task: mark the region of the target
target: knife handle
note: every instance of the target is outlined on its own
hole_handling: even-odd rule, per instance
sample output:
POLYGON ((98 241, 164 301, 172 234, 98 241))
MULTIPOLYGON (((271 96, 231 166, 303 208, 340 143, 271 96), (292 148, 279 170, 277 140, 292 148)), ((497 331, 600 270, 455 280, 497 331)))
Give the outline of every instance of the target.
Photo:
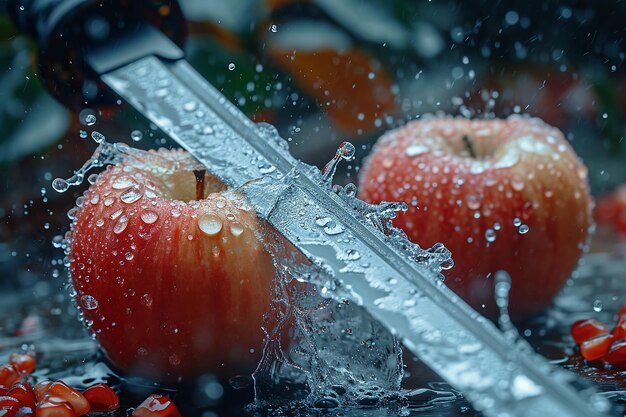
POLYGON ((105 103, 111 100, 108 90, 100 80, 99 75, 85 60, 85 55, 96 49, 104 47, 115 48, 125 41, 125 36, 132 36, 140 27, 150 26, 156 28, 181 48, 186 35, 185 19, 176 0, 0 0, 0 11, 8 15, 21 31, 30 35, 37 41, 40 49, 39 58, 40 75, 49 91, 63 104, 74 109, 80 109, 87 105, 105 103))

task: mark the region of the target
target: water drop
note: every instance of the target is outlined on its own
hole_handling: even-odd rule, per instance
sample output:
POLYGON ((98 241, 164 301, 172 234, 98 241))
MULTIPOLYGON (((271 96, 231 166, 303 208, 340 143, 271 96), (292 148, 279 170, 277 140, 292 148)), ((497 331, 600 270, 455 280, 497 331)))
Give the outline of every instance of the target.
POLYGON ((487 229, 485 232, 485 237, 488 242, 494 242, 496 239, 496 234, 494 230, 492 229, 487 229))
POLYGON ((236 68, 234 63, 229 63, 228 68, 231 72, 232 71, 236 68))
POLYGON ((603 309, 603 305, 601 301, 596 299, 593 303, 593 310, 596 312, 601 312, 603 309))
POLYGON ((198 221, 198 225, 201 231, 207 235, 212 236, 217 234, 221 231, 222 227, 222 223, 220 219, 216 216, 212 214, 204 214, 198 221))
POLYGON ((101 133, 97 131, 93 131, 91 134, 92 139, 97 143, 99 143, 99 144, 105 141, 105 136, 101 133))
POLYGON ((79 132, 79 137, 82 139, 86 139, 88 137, 88 133, 84 130, 81 129, 79 132))
POLYGON ((52 186, 54 190, 60 193, 62 193, 68 190, 69 189, 69 185, 67 181, 61 178, 57 178, 52 182, 52 186))
POLYGON ((243 225, 241 223, 237 222, 232 222, 230 225, 230 230, 232 235, 236 237, 240 236, 244 231, 243 225))
POLYGON ((148 224, 152 224, 158 220, 158 215, 156 212, 149 210, 144 210, 140 215, 141 220, 145 223, 148 224))
POLYGON ((520 227, 522 223, 521 219, 517 218, 514 218, 513 223, 514 226, 516 227, 520 227))
POLYGON ((140 141, 143 137, 143 135, 141 131, 137 130, 133 130, 130 135, 131 139, 136 142, 140 141))
POLYGON ((139 189, 135 187, 129 189, 122 194, 120 198, 124 203, 131 204, 135 202, 140 199, 143 195, 139 189))
POLYGON ((274 33, 278 32, 277 31, 277 25, 273 24, 270 27, 270 31, 274 33))
POLYGON ((529 231, 529 227, 527 225, 523 224, 521 225, 520 225, 518 230, 520 234, 525 234, 529 231))
POLYGON ((87 179, 89 183, 90 184, 94 184, 96 181, 98 177, 98 174, 93 173, 89 175, 87 179))
POLYGON ((137 183, 131 178, 127 176, 125 176, 114 179, 111 185, 112 188, 121 190, 122 189, 126 189, 135 186, 137 186, 137 183))
POLYGON ((405 152, 407 156, 412 157, 426 153, 429 149, 428 147, 421 145, 412 145, 407 148, 405 152))
POLYGON ((119 234, 123 232, 126 228, 128 224, 128 218, 125 216, 121 216, 117 222, 113 229, 114 233, 119 234))
POLYGON ((143 294, 140 300, 141 304, 142 304, 147 307, 151 307, 153 302, 153 301, 152 297, 148 294, 143 294))
POLYGON ((97 308, 98 306, 98 302, 96 298, 90 295, 83 295, 80 300, 81 301, 81 305, 87 310, 93 310, 97 308))

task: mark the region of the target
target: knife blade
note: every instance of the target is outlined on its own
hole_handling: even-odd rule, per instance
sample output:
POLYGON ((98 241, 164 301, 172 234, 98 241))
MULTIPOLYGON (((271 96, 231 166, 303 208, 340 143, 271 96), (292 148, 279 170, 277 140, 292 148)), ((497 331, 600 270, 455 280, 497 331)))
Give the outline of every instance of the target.
POLYGON ((442 283, 435 267, 417 261, 414 247, 409 245, 403 249, 375 225, 376 212, 340 187, 333 188, 319 170, 294 159, 289 153, 287 143, 271 128, 256 125, 205 80, 185 60, 164 60, 150 55, 120 66, 107 67, 116 51, 104 49, 93 53, 87 60, 100 72, 103 81, 183 148, 187 150, 224 182, 243 191, 260 218, 267 222, 330 279, 316 282, 328 296, 349 299, 361 306, 374 318, 382 323, 428 366, 466 396, 478 410, 489 416, 503 415, 518 416, 599 416, 608 406, 601 398, 573 390, 567 384, 573 380, 572 375, 550 366, 523 341, 510 342, 489 322, 469 307, 442 283))

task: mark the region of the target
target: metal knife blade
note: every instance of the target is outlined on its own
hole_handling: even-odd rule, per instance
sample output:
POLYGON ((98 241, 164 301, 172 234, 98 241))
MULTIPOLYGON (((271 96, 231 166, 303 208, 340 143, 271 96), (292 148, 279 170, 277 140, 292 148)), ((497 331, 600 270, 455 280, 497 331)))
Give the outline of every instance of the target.
POLYGON ((573 375, 549 365, 522 341, 511 343, 491 323, 480 316, 443 285, 433 269, 416 262, 405 252, 389 245, 387 237, 377 229, 346 199, 333 192, 318 170, 294 159, 289 153, 286 142, 270 129, 257 126, 206 81, 184 60, 170 62, 149 56, 103 74, 102 80, 141 113, 197 158, 213 174, 229 185, 243 190, 260 218, 268 222, 313 264, 325 268, 334 278, 338 287, 330 290, 361 305, 369 314, 388 328, 427 365, 466 396, 478 410, 489 416, 599 416, 608 409, 608 402, 590 392, 580 393, 570 387, 573 375), (332 220, 331 232, 326 228, 332 220), (349 253, 360 256, 344 256, 349 253))

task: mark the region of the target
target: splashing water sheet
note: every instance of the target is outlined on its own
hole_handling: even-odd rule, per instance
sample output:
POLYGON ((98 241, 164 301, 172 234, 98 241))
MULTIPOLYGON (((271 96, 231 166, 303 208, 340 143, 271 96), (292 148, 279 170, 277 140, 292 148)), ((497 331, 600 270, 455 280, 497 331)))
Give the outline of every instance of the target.
MULTIPOLYGON (((442 284, 440 270, 450 265, 449 252, 440 245, 425 251, 406 240, 402 232, 391 227, 389 221, 403 205, 391 203, 373 206, 356 199, 354 185, 332 187, 332 175, 338 160, 351 158, 354 151, 350 144, 344 144, 332 162, 322 171, 293 159, 285 142, 270 125, 255 125, 183 60, 171 62, 150 56, 117 68, 112 68, 101 77, 105 83, 200 161, 216 176, 229 185, 243 190, 260 218, 270 224, 277 235, 291 243, 290 250, 303 254, 307 263, 292 268, 300 271, 300 279, 316 285, 323 296, 337 300, 349 299, 382 324, 424 363, 464 394, 474 407, 488 416, 600 416, 609 409, 608 402, 589 387, 579 392, 572 387, 578 381, 573 375, 551 366, 522 340, 505 337, 492 324, 470 308, 442 284)), ((99 56, 99 60, 106 62, 107 56, 99 56)))

